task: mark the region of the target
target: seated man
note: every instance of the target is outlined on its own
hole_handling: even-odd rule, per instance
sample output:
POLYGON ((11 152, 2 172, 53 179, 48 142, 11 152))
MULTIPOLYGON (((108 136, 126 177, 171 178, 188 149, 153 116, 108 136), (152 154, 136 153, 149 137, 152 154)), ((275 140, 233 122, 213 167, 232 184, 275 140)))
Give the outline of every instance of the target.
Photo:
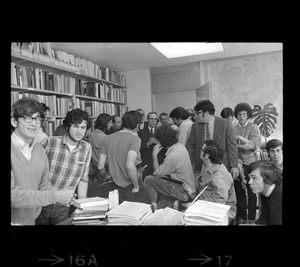
POLYGON ((98 163, 99 175, 103 177, 106 175, 105 164, 107 158, 108 160, 109 171, 113 181, 103 183, 97 182, 89 186, 87 196, 92 197, 98 196, 101 197, 108 198, 109 192, 117 189, 119 194, 119 201, 120 205, 124 201, 142 202, 143 203, 150 204, 150 200, 147 192, 139 174, 136 165, 141 164, 140 154, 141 139, 134 133, 138 131, 138 126, 143 116, 137 111, 133 110, 125 113, 122 117, 122 122, 123 128, 115 133, 107 136, 103 139, 103 144, 100 150, 100 157, 98 163))
POLYGON ((260 194, 261 200, 261 212, 260 217, 253 224, 270 225, 282 225, 282 170, 275 164, 271 162, 263 160, 259 160, 250 164, 248 168, 249 170, 249 184, 251 189, 254 194, 260 194))
POLYGON ((283 142, 277 139, 271 139, 273 140, 269 140, 266 145, 266 149, 268 153, 268 157, 269 157, 271 162, 272 162, 276 165, 281 169, 283 170, 283 152, 282 148, 283 148, 283 142))
POLYGON ((201 148, 200 157, 203 162, 199 179, 199 187, 200 191, 204 189, 208 184, 208 186, 205 191, 200 195, 199 199, 217 203, 225 204, 231 206, 228 216, 229 218, 229 224, 233 223, 234 219, 236 215, 236 202, 237 204, 236 197, 234 187, 234 183, 231 175, 223 163, 224 152, 221 146, 213 140, 206 140, 201 148))
POLYGON ((169 197, 172 197, 185 202, 192 200, 196 194, 196 184, 192 167, 186 147, 182 144, 178 143, 177 132, 169 125, 165 125, 160 127, 159 127, 155 135, 156 139, 159 141, 160 145, 156 145, 153 150, 153 159, 154 173, 145 177, 144 183, 150 197, 153 210, 157 210, 158 197, 162 195, 169 197), (164 161, 161 165, 159 165, 157 156, 161 149, 167 148, 164 161))

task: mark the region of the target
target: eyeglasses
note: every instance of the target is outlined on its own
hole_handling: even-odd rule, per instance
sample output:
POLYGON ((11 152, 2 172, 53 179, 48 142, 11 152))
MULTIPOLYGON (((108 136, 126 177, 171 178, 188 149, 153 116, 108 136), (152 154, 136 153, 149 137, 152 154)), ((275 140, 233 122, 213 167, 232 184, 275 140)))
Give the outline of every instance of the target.
POLYGON ((28 123, 31 123, 34 119, 36 123, 41 123, 39 124, 43 123, 44 119, 45 118, 38 117, 32 118, 34 117, 26 116, 19 116, 25 119, 23 120, 28 123))
POLYGON ((196 114, 199 115, 204 112, 201 110, 199 111, 195 111, 196 114))

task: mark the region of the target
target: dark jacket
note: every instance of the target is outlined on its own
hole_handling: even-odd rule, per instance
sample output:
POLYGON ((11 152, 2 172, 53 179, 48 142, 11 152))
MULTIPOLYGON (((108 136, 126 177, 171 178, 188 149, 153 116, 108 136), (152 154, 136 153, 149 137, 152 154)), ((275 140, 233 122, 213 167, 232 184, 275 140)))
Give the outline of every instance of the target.
MULTIPOLYGON (((138 131, 138 136, 140 137, 141 141, 141 146, 140 150, 142 162, 141 166, 147 165, 147 166, 143 173, 143 179, 148 175, 153 175, 154 170, 153 169, 153 158, 152 156, 153 148, 155 144, 150 145, 148 148, 147 143, 149 141, 151 134, 150 134, 148 126, 145 127, 145 128, 138 131)), ((157 128, 155 128, 154 133, 156 132, 157 128)))
MULTIPOLYGON (((227 120, 219 117, 215 117, 214 128, 214 134, 213 138, 224 150, 224 165, 229 169, 233 167, 238 167, 238 152, 236 138, 232 128, 232 124, 227 120)), ((205 140, 204 133, 204 124, 196 122, 192 125, 191 133, 187 141, 186 147, 189 153, 192 163, 195 162, 195 171, 201 171, 202 162, 200 159, 200 150, 205 140)))

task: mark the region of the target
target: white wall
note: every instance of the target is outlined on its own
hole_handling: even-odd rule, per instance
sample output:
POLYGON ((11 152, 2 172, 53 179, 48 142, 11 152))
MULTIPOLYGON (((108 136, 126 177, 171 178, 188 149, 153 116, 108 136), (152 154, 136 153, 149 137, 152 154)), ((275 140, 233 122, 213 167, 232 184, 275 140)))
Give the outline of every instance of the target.
POLYGON ((175 108, 180 106, 186 109, 188 108, 192 108, 193 109, 196 104, 196 92, 195 90, 191 90, 189 91, 179 92, 154 94, 155 101, 155 111, 159 114, 165 111, 168 115, 175 108))
POLYGON ((128 107, 129 110, 135 110, 139 108, 141 108, 145 111, 145 115, 146 114, 151 111, 152 111, 151 98, 152 96, 151 91, 150 70, 148 69, 144 69, 146 70, 141 70, 124 72, 121 74, 124 74, 126 78, 127 91, 128 107))

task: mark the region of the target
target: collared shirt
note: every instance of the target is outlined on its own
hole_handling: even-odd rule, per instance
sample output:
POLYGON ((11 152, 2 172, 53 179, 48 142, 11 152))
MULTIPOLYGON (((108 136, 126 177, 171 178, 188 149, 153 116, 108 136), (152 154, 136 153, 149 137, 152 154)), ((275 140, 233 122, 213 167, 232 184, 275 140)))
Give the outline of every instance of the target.
POLYGON ((34 140, 31 145, 30 145, 24 141, 17 135, 13 132, 11 136, 11 139, 13 143, 22 153, 29 162, 31 158, 31 153, 34 146, 36 142, 34 140))
POLYGON ((202 194, 198 199, 219 203, 228 205, 232 206, 229 212, 229 217, 234 218, 236 214, 236 197, 233 180, 231 175, 228 171, 224 164, 218 165, 220 164, 215 164, 209 169, 203 164, 201 169, 201 173, 200 178, 201 176, 200 191, 208 184, 208 187, 202 194))
POLYGON ((59 189, 63 189, 72 186, 74 190, 75 190, 80 180, 81 181, 88 182, 88 176, 91 158, 91 145, 87 142, 83 140, 79 141, 75 149, 71 152, 67 144, 67 135, 63 136, 56 136, 50 137, 42 142, 42 146, 44 147, 49 160, 50 174, 50 180, 53 186, 59 189))
POLYGON ((242 125, 239 123, 237 123, 238 126, 242 128, 242 127, 246 127, 248 125, 249 121, 248 119, 247 122, 243 125, 242 125))

